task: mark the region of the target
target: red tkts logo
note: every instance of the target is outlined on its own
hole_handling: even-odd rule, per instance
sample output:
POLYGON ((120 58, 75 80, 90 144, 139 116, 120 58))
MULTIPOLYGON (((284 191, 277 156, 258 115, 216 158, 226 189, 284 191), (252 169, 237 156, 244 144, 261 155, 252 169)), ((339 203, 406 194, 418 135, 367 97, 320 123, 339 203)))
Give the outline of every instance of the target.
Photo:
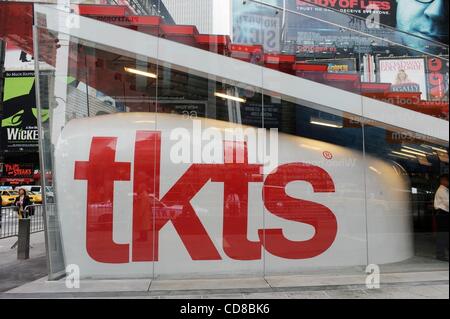
POLYGON ((163 197, 160 193, 161 131, 137 131, 133 166, 128 162, 115 162, 117 137, 94 137, 91 144, 89 161, 75 161, 74 179, 87 181, 87 217, 86 242, 88 254, 96 261, 106 263, 130 263, 129 244, 116 244, 113 239, 113 223, 114 181, 129 181, 133 174, 132 253, 131 258, 133 262, 158 261, 158 244, 159 232, 166 223, 171 222, 193 260, 221 260, 222 258, 191 204, 191 200, 209 181, 224 183, 223 230, 223 250, 228 257, 237 260, 261 260, 262 246, 273 255, 288 259, 302 259, 315 257, 328 249, 335 240, 337 229, 336 217, 330 209, 318 203, 290 197, 286 192, 286 187, 290 182, 303 181, 310 183, 315 192, 335 192, 334 183, 328 173, 319 167, 302 163, 292 163, 281 165, 265 178, 262 174, 262 164, 248 164, 246 144, 242 142, 224 142, 224 152, 244 152, 245 158, 244 163, 204 164, 192 164, 163 197), (259 241, 248 241, 247 231, 248 219, 248 191, 250 182, 263 182, 262 199, 267 210, 278 217, 294 222, 309 224, 315 229, 314 237, 304 241, 293 241, 284 237, 282 229, 258 229, 259 241), (99 211, 109 217, 100 222, 98 218, 99 211), (239 203, 233 204, 232 198, 239 199, 239 203))

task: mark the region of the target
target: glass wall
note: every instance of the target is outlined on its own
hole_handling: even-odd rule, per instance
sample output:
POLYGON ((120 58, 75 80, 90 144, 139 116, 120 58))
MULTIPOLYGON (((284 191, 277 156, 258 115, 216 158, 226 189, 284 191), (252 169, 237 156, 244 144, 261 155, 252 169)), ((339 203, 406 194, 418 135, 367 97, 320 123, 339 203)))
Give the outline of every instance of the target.
POLYGON ((448 270, 448 263, 435 260, 435 228, 432 202, 440 174, 448 173, 448 142, 439 138, 443 133, 424 135, 408 130, 407 116, 418 116, 424 125, 435 124, 428 132, 447 126, 448 122, 402 108, 388 114, 374 114, 374 107, 386 113, 393 105, 355 95, 352 90, 282 72, 286 64, 280 55, 268 65, 254 60, 258 52, 245 50, 244 44, 237 60, 229 57, 228 37, 205 38, 205 47, 192 48, 192 41, 202 36, 185 26, 184 30, 149 19, 130 18, 117 27, 93 18, 78 17, 46 6, 36 6, 34 35, 35 55, 54 69, 53 73, 39 73, 40 112, 48 112, 50 121, 42 124, 41 149, 43 168, 47 171, 45 185, 53 187, 55 193, 47 193, 46 200, 51 276, 74 264, 79 266, 82 278, 142 277, 147 278, 185 278, 231 276, 265 276, 324 273, 343 274, 363 273, 367 264, 378 264, 384 272, 436 269, 448 270))

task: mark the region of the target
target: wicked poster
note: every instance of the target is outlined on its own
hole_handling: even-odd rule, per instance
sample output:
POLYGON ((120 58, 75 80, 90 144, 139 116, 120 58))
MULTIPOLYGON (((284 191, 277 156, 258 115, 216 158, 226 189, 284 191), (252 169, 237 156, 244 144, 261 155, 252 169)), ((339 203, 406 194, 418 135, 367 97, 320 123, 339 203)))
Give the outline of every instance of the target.
MULTIPOLYGON (((3 103, 3 111, 1 115, 1 144, 2 151, 11 152, 36 151, 38 146, 37 112, 34 82, 34 71, 7 71, 5 75, 4 90, 2 99, 3 103)), ((46 116, 43 116, 43 120, 46 120, 46 116)))

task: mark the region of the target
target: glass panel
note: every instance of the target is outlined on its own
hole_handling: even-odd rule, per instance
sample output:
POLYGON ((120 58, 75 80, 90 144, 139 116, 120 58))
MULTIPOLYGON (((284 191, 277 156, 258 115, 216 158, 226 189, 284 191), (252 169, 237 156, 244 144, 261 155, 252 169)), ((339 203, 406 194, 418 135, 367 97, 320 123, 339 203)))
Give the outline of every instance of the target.
MULTIPOLYGON (((259 82, 256 87, 216 77, 170 63, 160 64, 143 56, 80 39, 61 32, 57 34, 44 28, 39 28, 40 36, 41 59, 55 66, 54 88, 43 90, 41 100, 54 97, 56 101, 49 112, 52 123, 43 146, 44 152, 51 152, 46 168, 52 171, 55 201, 61 231, 65 265, 78 264, 82 277, 153 277, 153 261, 157 261, 155 276, 176 276, 208 274, 241 274, 263 275, 261 245, 257 230, 262 227, 262 210, 260 198, 261 188, 260 158, 254 158, 263 122, 262 111, 261 78, 256 75, 251 77, 259 82), (181 145, 170 137, 184 128, 193 134, 187 159, 172 158, 173 150, 181 145), (196 125, 201 125, 201 135, 209 139, 220 136, 211 143, 204 142, 197 154, 196 125), (246 129, 243 140, 241 132, 246 129)), ((149 47, 148 55, 156 56, 155 47, 149 47)), ((218 60, 208 67, 216 68, 221 64, 218 60)), ((237 67, 242 70, 243 61, 237 67)), ((42 17, 39 23, 45 25, 42 17)))
MULTIPOLYGON (((448 144, 431 138, 410 132, 390 127, 375 122, 371 122, 365 126, 366 174, 366 181, 369 246, 369 263, 380 265, 381 273, 400 272, 406 271, 417 272, 435 270, 448 270, 448 263, 436 260, 436 242, 443 237, 445 242, 445 230, 440 229, 442 223, 439 218, 434 207, 435 194, 439 186, 439 179, 442 174, 448 174, 448 144), (388 163, 382 166, 381 162, 388 163)), ((448 250, 448 223, 446 234, 448 250)), ((417 275, 419 281, 421 276, 417 275)), ((445 247, 443 252, 445 256, 445 247)))
MULTIPOLYGON (((367 260, 366 233, 366 211, 365 207, 363 137, 361 124, 351 115, 325 108, 307 106, 305 102, 282 96, 267 95, 265 101, 279 108, 282 119, 279 124, 279 168, 267 173, 264 184, 265 220, 265 276, 275 276, 283 273, 302 274, 353 273, 361 270, 358 266, 365 265, 367 260)), ((291 284, 295 286, 298 282, 294 280, 291 284)))
POLYGON ((40 64, 36 78, 37 82, 36 90, 38 103, 38 112, 42 121, 37 121, 41 133, 40 146, 40 157, 42 185, 44 185, 42 192, 46 215, 46 237, 49 279, 55 279, 64 274, 65 270, 65 265, 61 234, 60 219, 55 204, 57 199, 56 197, 53 164, 53 155, 55 145, 51 142, 52 138, 52 127, 61 117, 61 113, 57 113, 56 109, 60 103, 65 101, 65 97, 55 93, 57 87, 61 91, 61 83, 66 83, 67 75, 67 70, 61 70, 58 73, 54 68, 56 56, 56 43, 54 40, 49 46, 49 40, 51 36, 47 30, 35 29, 33 37, 34 47, 37 51, 34 57, 46 64, 40 64), (43 121, 45 115, 49 120, 43 121))
POLYGON ((64 265, 78 265, 82 278, 93 276, 100 277, 153 276, 152 259, 142 259, 142 251, 151 249, 140 246, 149 230, 136 227, 137 222, 152 214, 140 206, 148 195, 144 192, 155 187, 149 179, 145 190, 138 189, 130 181, 131 177, 143 179, 141 170, 132 167, 135 145, 139 145, 141 132, 155 131, 155 108, 158 66, 144 57, 126 52, 122 54, 115 50, 62 33, 56 33, 43 28, 38 28, 39 57, 42 61, 46 61, 52 72, 47 75, 40 71, 40 84, 46 79, 52 84, 40 87, 41 112, 48 114, 50 120, 47 125, 43 124, 44 136, 42 148, 47 179, 44 184, 54 190, 47 192, 48 214, 49 243, 56 246, 55 256, 49 260, 52 264, 51 274, 64 269, 64 265), (134 243, 132 252, 130 243, 134 243))
MULTIPOLYGON (((208 50, 195 50, 199 46, 192 27, 173 28, 168 16, 148 18, 141 26, 136 12, 114 13, 129 18, 106 21, 132 30, 117 28, 97 21, 106 18, 105 12, 79 12, 91 18, 82 20, 83 24, 62 25, 44 9, 36 14, 38 58, 40 62, 39 87, 41 116, 49 116, 49 122, 41 121, 43 136, 41 148, 46 190, 48 238, 52 276, 70 263, 80 266, 81 277, 189 277, 231 275, 273 276, 282 273, 307 274, 316 273, 361 274, 362 266, 372 262, 398 271, 397 263, 405 263, 413 269, 421 268, 417 255, 430 267, 443 267, 426 256, 431 256, 433 218, 429 207, 438 174, 448 171, 448 144, 409 133, 365 118, 380 112, 388 123, 405 121, 398 114, 419 116, 403 108, 424 112, 418 92, 388 92, 381 79, 381 67, 366 71, 369 66, 418 60, 427 78, 433 77, 435 101, 429 103, 430 115, 445 118, 445 95, 442 91, 446 59, 430 50, 407 58, 387 55, 385 47, 406 49, 403 42, 392 43, 397 37, 381 38, 380 43, 384 53, 366 45, 375 35, 370 30, 354 39, 354 30, 347 26, 348 37, 336 37, 331 44, 321 35, 308 33, 310 19, 314 28, 328 27, 329 34, 339 32, 342 14, 331 10, 330 21, 319 21, 313 13, 282 11, 271 5, 249 0, 247 18, 253 15, 252 27, 254 38, 228 46, 230 59, 208 40, 208 50), (275 41, 267 33, 266 24, 275 26, 275 41), (303 45, 314 47, 312 52, 299 49, 303 45), (317 45, 323 49, 319 57, 315 55, 317 45), (387 104, 378 103, 370 97, 386 100, 387 104), (413 102, 398 102, 404 98, 413 102)), ((67 14, 53 10, 52 14, 67 19, 67 14)), ((426 117, 436 123, 437 131, 444 121, 426 117)))
MULTIPOLYGON (((188 273, 190 277, 231 276, 263 276, 262 246, 258 231, 263 225, 263 209, 261 200, 262 184, 262 158, 255 156, 262 147, 267 134, 263 129, 262 79, 260 73, 248 74, 257 84, 250 85, 199 71, 184 65, 161 62, 159 69, 160 78, 158 88, 157 117, 157 129, 161 132, 160 191, 160 203, 154 211, 155 227, 154 253, 159 257, 155 265, 155 278, 182 278, 188 273), (164 226, 169 215, 172 222, 164 226)), ((213 1, 163 1, 179 24, 194 23, 202 33, 214 33, 213 1), (187 6, 199 6, 198 15, 191 11, 192 16, 182 10, 187 6)), ((189 61, 194 67, 198 60, 211 74, 222 67, 220 60, 205 55, 205 60, 193 55, 189 61)), ((163 29, 167 39, 195 46, 193 39, 181 34, 176 35, 177 28, 163 29)), ((235 71, 245 72, 247 66, 242 62, 237 65, 229 66, 235 71)), ((210 46, 208 50, 224 55, 223 48, 210 46)), ((163 56, 165 51, 160 51, 159 56, 163 56)))
POLYGON ((160 202, 154 214, 156 228, 155 235, 155 253, 159 252, 159 258, 155 266, 155 277, 209 276, 228 275, 238 276, 244 274, 262 276, 263 269, 261 247, 258 231, 263 226, 262 203, 260 199, 262 187, 261 159, 254 157, 266 132, 261 129, 263 123, 261 89, 212 76, 201 76, 196 72, 168 63, 162 63, 159 70, 160 78, 158 90, 157 119, 157 130, 161 132, 160 191, 160 202), (164 226, 169 215, 172 222, 164 226))

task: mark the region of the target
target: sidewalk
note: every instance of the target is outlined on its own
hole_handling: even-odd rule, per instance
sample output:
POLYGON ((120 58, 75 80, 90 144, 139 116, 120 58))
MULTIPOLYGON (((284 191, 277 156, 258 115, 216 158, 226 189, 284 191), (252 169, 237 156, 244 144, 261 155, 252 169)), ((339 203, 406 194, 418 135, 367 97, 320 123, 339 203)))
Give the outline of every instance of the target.
POLYGON ((17 261, 17 249, 9 249, 17 239, 13 238, 0 240, 0 298, 149 298, 154 299, 177 298, 188 299, 227 298, 240 299, 247 298, 260 299, 273 298, 290 299, 371 298, 393 298, 406 299, 429 298, 449 299, 449 264, 424 257, 416 257, 404 262, 381 266, 380 289, 366 289, 366 276, 362 267, 348 267, 340 269, 312 270, 306 273, 249 278, 177 279, 172 280, 160 278, 153 279, 105 280, 82 280, 78 289, 66 288, 65 279, 54 281, 47 281, 44 232, 31 235, 30 260, 17 261))
POLYGON ((17 248, 10 249, 17 240, 17 237, 13 237, 0 240, 0 293, 22 285, 47 275, 47 270, 44 231, 30 235, 30 243, 32 247, 30 250, 30 259, 26 260, 17 260, 17 248))
POLYGON ((153 299, 180 298, 185 299, 230 298, 234 299, 251 298, 257 299, 276 298, 327 299, 334 298, 372 298, 383 299, 387 298, 412 299, 432 298, 449 299, 449 273, 447 269, 442 271, 391 273, 381 275, 381 284, 379 289, 368 289, 365 285, 365 274, 348 275, 336 274, 332 276, 326 275, 270 276, 264 278, 232 278, 210 279, 174 280, 149 280, 144 279, 122 280, 81 280, 79 288, 66 288, 65 279, 49 282, 45 277, 8 291, 0 295, 0 298, 149 298, 153 299))

